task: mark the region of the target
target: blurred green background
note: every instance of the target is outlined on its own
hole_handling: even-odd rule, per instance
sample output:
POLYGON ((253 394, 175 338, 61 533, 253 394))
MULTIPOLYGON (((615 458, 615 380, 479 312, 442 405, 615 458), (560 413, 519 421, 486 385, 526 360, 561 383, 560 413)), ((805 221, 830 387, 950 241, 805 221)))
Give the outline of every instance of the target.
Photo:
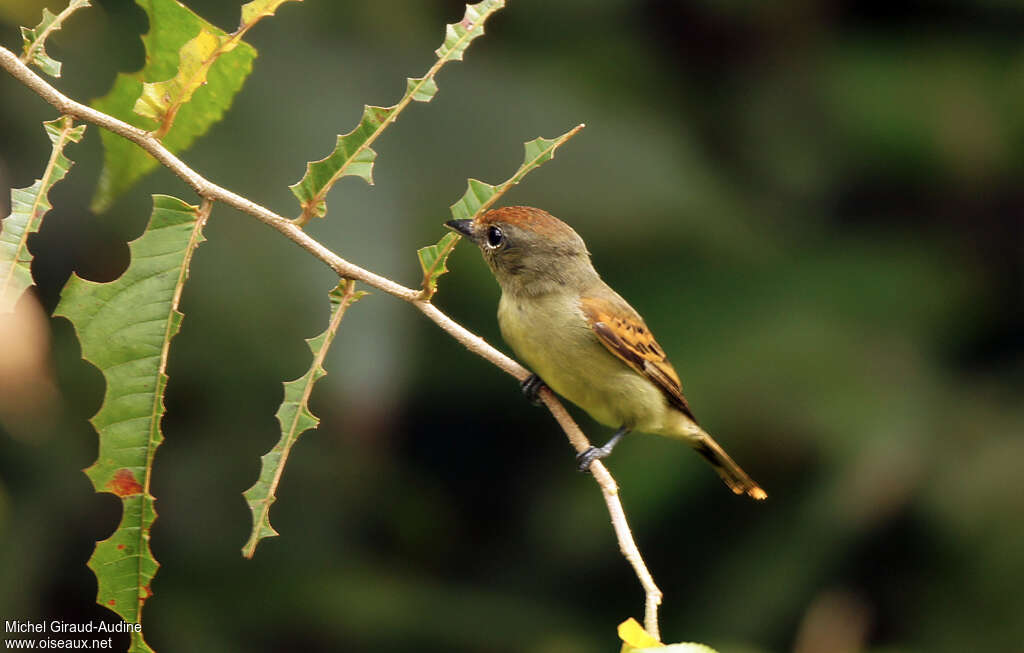
MULTIPOLYGON (((345 180, 331 194, 328 217, 308 231, 341 255, 411 286, 419 282, 415 248, 435 241, 470 175, 496 184, 516 170, 526 139, 557 136, 581 121, 588 127, 503 200, 546 208, 582 233, 603 276, 643 313, 682 376, 690 402, 702 422, 771 495, 763 505, 732 496, 699 458, 678 443, 634 435, 609 460, 638 542, 665 596, 660 622, 666 641, 702 641, 724 652, 1024 652, 1024 37, 1024 6, 1003 0, 972 2, 512 0, 460 62, 443 69, 433 103, 412 106, 377 144, 376 187, 345 180)), ((276 441, 281 381, 298 377, 309 365, 305 339, 324 329, 333 274, 280 235, 232 209, 216 206, 181 302, 186 318, 172 350, 164 432, 151 486, 159 509, 151 546, 162 566, 143 614, 148 641, 159 651, 616 651, 615 625, 642 612, 643 593, 617 547, 594 481, 573 471, 572 452, 550 415, 525 403, 514 380, 467 352, 409 306, 376 292, 348 312, 312 403, 323 424, 296 445, 271 516, 282 536, 262 543, 253 561, 240 558, 251 516, 240 495, 256 478, 260 455, 276 441)), ((288 185, 358 122, 363 103, 387 105, 431 65, 445 25, 462 17, 459 1, 308 2, 288 5, 249 34, 261 57, 229 114, 183 158, 208 178, 288 216, 297 213, 288 185)), ((89 419, 103 399, 102 377, 82 359, 68 321, 49 321, 60 402, 49 427, 9 421, 0 437, 0 613, 3 619, 109 619, 84 561, 120 519, 117 499, 93 493, 81 470, 97 455, 89 419)), ((32 243, 39 299, 50 313, 71 270, 94 280, 112 280, 127 266, 127 241, 142 233, 156 191, 196 201, 183 182, 159 170, 102 216, 87 211, 102 157, 96 127, 67 151, 77 165, 51 195, 55 207, 32 243)), ((146 17, 133 3, 101 0, 74 17, 46 46, 65 68, 57 87, 83 101, 106 93, 116 73, 141 68, 146 17)), ((0 79, 0 215, 9 212, 7 189, 32 184, 50 152, 40 123, 57 113, 5 74, 0 79)), ((495 316, 498 290, 476 250, 458 248, 435 302, 457 320, 501 347, 495 316)), ((20 48, 19 24, 36 25, 43 2, 2 0, 0 42, 20 48)), ((239 2, 191 0, 189 6, 226 29, 236 26, 239 2)), ((593 440, 609 434, 576 411, 593 440)))

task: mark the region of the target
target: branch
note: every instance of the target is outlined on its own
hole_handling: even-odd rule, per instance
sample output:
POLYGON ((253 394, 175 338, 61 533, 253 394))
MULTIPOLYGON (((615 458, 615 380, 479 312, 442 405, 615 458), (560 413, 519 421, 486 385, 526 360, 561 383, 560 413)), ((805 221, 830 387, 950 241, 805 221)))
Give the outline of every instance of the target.
MULTIPOLYGON (((218 201, 250 215, 280 232, 324 263, 342 277, 356 280, 410 303, 466 348, 521 381, 529 377, 529 371, 453 320, 421 296, 421 290, 406 287, 345 260, 308 235, 292 221, 204 178, 175 156, 148 132, 68 98, 28 68, 9 50, 0 46, 0 66, 63 114, 94 124, 134 142, 182 179, 207 201, 218 201)), ((645 628, 653 637, 659 637, 657 612, 662 596, 644 562, 631 533, 618 494, 618 486, 600 460, 595 460, 589 468, 604 496, 621 551, 634 570, 645 592, 645 628)), ((559 401, 549 390, 543 389, 540 396, 565 433, 575 450, 580 453, 590 447, 590 442, 559 401)))

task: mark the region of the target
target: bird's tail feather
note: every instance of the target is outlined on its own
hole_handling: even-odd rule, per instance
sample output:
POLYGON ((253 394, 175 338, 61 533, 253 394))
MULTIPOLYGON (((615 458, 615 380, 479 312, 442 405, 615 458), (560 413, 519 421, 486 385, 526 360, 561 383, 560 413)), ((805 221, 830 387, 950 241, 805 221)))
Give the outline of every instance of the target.
POLYGON ((757 501, 767 498, 767 494, 724 450, 710 435, 701 430, 701 434, 691 439, 690 442, 693 447, 714 469, 730 489, 736 494, 746 494, 757 501))

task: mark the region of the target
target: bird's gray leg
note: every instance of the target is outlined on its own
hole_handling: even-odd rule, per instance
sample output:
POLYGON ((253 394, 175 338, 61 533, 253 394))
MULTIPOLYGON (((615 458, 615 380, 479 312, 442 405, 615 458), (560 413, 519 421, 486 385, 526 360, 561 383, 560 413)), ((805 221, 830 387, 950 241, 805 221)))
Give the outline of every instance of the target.
POLYGON ((622 437, 629 433, 631 429, 622 425, 602 447, 591 447, 577 455, 576 459, 578 470, 582 472, 587 472, 592 462, 598 459, 602 459, 610 455, 613 449, 622 437))
POLYGON ((521 382, 521 388, 524 395, 531 404, 539 406, 542 403, 539 397, 539 393, 542 388, 546 387, 543 381, 536 374, 532 374, 521 382))

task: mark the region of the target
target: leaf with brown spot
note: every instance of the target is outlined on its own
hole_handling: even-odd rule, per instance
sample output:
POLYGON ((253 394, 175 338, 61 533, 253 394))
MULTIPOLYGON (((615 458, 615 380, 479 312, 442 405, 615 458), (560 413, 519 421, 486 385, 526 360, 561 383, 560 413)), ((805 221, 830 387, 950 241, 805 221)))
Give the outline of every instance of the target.
MULTIPOLYGON (((129 469, 119 469, 107 483, 105 487, 110 491, 120 497, 125 497, 141 493, 143 489, 142 485, 138 483, 135 477, 129 469)), ((125 547, 122 545, 118 545, 119 550, 125 547)))
MULTIPOLYGON (((98 492, 110 492, 122 498, 122 519, 112 536, 98 543, 88 564, 98 579, 98 604, 109 606, 128 623, 139 623, 143 604, 150 594, 148 587, 159 566, 149 548, 150 529, 155 518, 154 498, 149 491, 154 454, 163 437, 159 426, 164 412, 163 398, 167 380, 165 371, 172 337, 177 333, 183 316, 177 309, 193 252, 203 239, 201 229, 209 212, 169 196, 154 196, 154 207, 147 229, 140 238, 130 243, 131 263, 123 275, 111 283, 96 283, 73 275, 65 286, 55 314, 69 318, 81 343, 82 356, 102 371, 106 384, 104 402, 91 421, 99 436, 98 460, 85 471, 98 492)), ((140 633, 132 632, 130 652, 151 651, 140 633)))

